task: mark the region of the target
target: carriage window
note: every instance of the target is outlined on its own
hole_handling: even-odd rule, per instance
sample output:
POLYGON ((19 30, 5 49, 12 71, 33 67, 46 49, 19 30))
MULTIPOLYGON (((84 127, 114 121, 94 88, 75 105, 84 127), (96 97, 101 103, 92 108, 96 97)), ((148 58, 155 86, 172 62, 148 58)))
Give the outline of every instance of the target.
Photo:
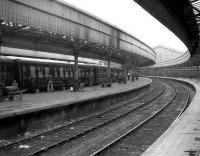
POLYGON ((86 71, 87 70, 83 69, 83 75, 86 76, 86 71))
POLYGON ((84 77, 85 76, 84 69, 82 69, 81 72, 81 76, 84 77))
POLYGON ((90 75, 92 78, 93 74, 93 70, 90 71, 90 75))
POLYGON ((4 71, 2 71, 2 79, 8 80, 12 80, 14 75, 13 74, 12 69, 13 71, 13 67, 8 65, 9 66, 1 66, 4 71))
POLYGON ((22 69, 23 71, 23 73, 26 73, 26 66, 24 64, 22 69))
POLYGON ((74 75, 73 74, 73 70, 74 69, 70 68, 70 76, 73 77, 74 75))
POLYGON ((90 71, 87 67, 87 69, 86 72, 88 77, 90 75, 90 71))
POLYGON ((32 78, 36 78, 36 73, 35 66, 30 66, 30 74, 32 78))
POLYGON ((98 71, 98 75, 101 75, 101 68, 99 68, 98 71))
POLYGON ((2 79, 6 80, 6 66, 1 66, 1 71, 2 73, 1 72, 2 79))
POLYGON ((73 71, 71 70, 74 70, 70 67, 68 71, 69 77, 73 77, 73 71))
MULTIPOLYGON (((23 80, 28 79, 27 78, 27 70, 26 65, 23 65, 22 68, 22 76, 23 80)), ((23 81, 23 82, 24 82, 25 81, 23 81)))
POLYGON ((55 75, 53 75, 57 78, 58 77, 58 73, 57 68, 54 68, 54 71, 55 75))
POLYGON ((60 75, 59 71, 60 72, 59 69, 60 68, 55 67, 55 77, 59 77, 59 73, 60 75))
POLYGON ((81 68, 80 70, 80 77, 83 77, 83 74, 81 73, 83 73, 81 68))
POLYGON ((38 67, 38 78, 43 78, 43 67, 38 67))
POLYGON ((72 76, 70 77, 74 77, 74 74, 72 70, 70 75, 72 76))
POLYGON ((81 77, 81 69, 79 67, 78 72, 78 77, 81 77))
POLYGON ((49 71, 49 67, 45 67, 45 78, 49 77, 48 76, 49 71))
POLYGON ((57 68, 54 68, 53 66, 52 71, 54 77, 58 77, 58 72, 57 68))
POLYGON ((65 77, 69 77, 68 68, 65 68, 65 77))
POLYGON ((87 69, 88 75, 89 77, 90 75, 90 69, 87 69))
POLYGON ((60 68, 60 77, 62 77, 63 79, 64 75, 64 69, 62 68, 60 68))
POLYGON ((106 74, 106 69, 103 70, 104 74, 105 76, 106 74))

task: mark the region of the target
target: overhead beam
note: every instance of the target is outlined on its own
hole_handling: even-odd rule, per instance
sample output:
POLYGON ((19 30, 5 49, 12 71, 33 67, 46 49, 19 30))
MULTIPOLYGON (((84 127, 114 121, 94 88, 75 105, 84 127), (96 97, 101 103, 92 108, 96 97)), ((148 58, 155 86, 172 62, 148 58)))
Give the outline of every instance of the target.
MULTIPOLYGON (((188 0, 176 0, 172 1, 164 0, 155 0, 151 1, 147 0, 133 0, 135 1, 139 4, 146 10, 163 24, 180 38, 185 44, 189 50, 192 54, 195 53, 196 46, 194 46, 196 42, 196 37, 198 30, 198 28, 196 32, 192 32, 187 28, 189 28, 191 24, 195 23, 195 18, 191 16, 194 12, 190 9, 192 8, 188 0), (190 19, 191 17, 192 21, 187 21, 188 17, 190 19)), ((196 2, 195 0, 191 2, 196 2)))

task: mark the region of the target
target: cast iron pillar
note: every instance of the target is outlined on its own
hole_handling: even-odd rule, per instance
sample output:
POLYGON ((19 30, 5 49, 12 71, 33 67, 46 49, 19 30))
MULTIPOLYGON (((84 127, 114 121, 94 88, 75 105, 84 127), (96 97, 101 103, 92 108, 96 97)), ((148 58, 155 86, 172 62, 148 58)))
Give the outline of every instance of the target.
POLYGON ((2 66, 1 63, 2 65, 1 58, 1 48, 3 43, 2 38, 0 35, 0 102, 2 102, 2 75, 1 66, 2 66))
POLYGON ((132 76, 131 81, 134 82, 135 76, 135 67, 133 63, 131 65, 132 72, 132 76))
POLYGON ((74 59, 75 63, 74 64, 74 86, 73 90, 76 91, 78 90, 79 84, 79 77, 78 73, 79 71, 78 60, 79 52, 77 48, 76 47, 73 49, 74 59))
POLYGON ((78 68, 79 70, 78 63, 78 57, 79 53, 77 52, 78 51, 74 52, 74 59, 75 63, 74 70, 74 80, 78 81, 78 68))
POLYGON ((136 80, 140 79, 139 78, 139 71, 138 67, 135 68, 136 74, 135 78, 136 76, 136 80))
POLYGON ((198 82, 200 78, 199 75, 200 77, 199 72, 199 66, 197 64, 197 78, 198 82))
POLYGON ((108 63, 107 70, 107 74, 108 82, 110 82, 111 76, 110 61, 110 58, 108 56, 108 63))
POLYGON ((126 80, 127 72, 127 66, 126 62, 124 62, 123 67, 123 83, 126 84, 126 80))

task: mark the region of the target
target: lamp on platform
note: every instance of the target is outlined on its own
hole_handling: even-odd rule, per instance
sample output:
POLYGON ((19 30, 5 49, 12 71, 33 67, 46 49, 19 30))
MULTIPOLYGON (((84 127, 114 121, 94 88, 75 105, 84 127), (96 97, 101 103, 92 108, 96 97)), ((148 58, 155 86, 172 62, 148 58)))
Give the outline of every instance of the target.
MULTIPOLYGON (((0 102, 2 102, 2 94, 3 96, 2 89, 2 77, 1 64, 1 48, 3 41, 2 42, 2 37, 0 34, 0 102)), ((1 33, 1 32, 0 31, 0 33, 1 33)))

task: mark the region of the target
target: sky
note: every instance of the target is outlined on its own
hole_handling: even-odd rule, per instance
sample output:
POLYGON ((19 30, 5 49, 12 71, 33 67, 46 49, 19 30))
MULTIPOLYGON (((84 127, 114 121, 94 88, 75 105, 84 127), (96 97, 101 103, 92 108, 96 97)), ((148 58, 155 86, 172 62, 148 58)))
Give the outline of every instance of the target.
POLYGON ((181 40, 178 38, 169 30, 158 21, 142 8, 132 0, 62 0, 90 13, 116 26, 128 33, 132 34, 134 36, 144 42, 148 45, 152 47, 158 46, 159 45, 163 45, 167 47, 171 48, 184 52, 188 49, 186 47, 181 40))

